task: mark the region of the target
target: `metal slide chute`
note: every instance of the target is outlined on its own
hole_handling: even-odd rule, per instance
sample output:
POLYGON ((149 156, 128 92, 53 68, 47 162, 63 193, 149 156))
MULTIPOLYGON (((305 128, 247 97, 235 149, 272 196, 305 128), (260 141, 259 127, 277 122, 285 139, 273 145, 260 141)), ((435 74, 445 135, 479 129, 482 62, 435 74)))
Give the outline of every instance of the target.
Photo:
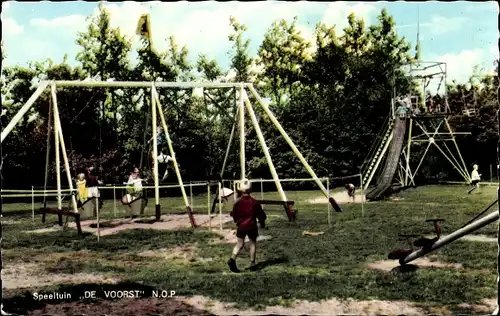
POLYGON ((393 137, 391 142, 389 151, 383 171, 380 179, 375 188, 366 194, 366 198, 370 200, 377 200, 383 197, 387 190, 391 188, 393 178, 399 163, 401 154, 403 147, 404 140, 406 132, 406 120, 404 119, 396 118, 393 137))

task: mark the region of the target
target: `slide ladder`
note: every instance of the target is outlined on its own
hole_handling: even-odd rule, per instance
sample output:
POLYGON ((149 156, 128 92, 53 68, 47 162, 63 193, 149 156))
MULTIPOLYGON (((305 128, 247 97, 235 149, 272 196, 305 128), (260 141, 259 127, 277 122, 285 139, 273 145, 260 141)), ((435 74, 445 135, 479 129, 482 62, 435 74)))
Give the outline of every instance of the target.
POLYGON ((371 191, 366 194, 366 198, 370 200, 376 200, 381 199, 386 191, 391 188, 393 178, 395 173, 397 169, 403 147, 404 140, 406 132, 406 120, 404 119, 396 118, 395 123, 394 131, 391 144, 384 168, 382 172, 382 175, 376 187, 371 191))
POLYGON ((375 142, 374 145, 378 144, 376 150, 368 161, 369 163, 363 171, 363 183, 364 189, 368 187, 371 181, 374 176, 379 165, 382 159, 385 154, 393 136, 394 124, 394 120, 389 118, 388 123, 384 125, 385 129, 383 128, 384 133, 378 137, 378 141, 375 142))

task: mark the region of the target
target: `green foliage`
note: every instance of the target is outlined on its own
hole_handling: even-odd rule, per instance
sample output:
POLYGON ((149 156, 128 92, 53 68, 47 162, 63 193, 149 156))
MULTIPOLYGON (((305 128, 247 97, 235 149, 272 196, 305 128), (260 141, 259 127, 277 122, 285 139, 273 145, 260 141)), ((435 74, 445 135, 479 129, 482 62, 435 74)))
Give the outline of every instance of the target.
MULTIPOLYGON (((383 9, 372 26, 352 14, 346 17, 348 24, 341 36, 337 36, 335 27, 320 23, 316 26, 314 43, 309 42, 300 34, 297 17, 290 21, 280 20, 273 23, 264 35, 256 56, 251 56, 249 50, 250 39, 246 39, 247 28, 233 17, 228 18, 232 31, 228 39, 232 44, 230 69, 223 69, 212 57, 200 55, 195 65, 190 64, 188 47, 179 47, 173 36, 167 37, 167 48, 163 51, 155 50, 148 39, 142 39, 136 64, 130 61, 131 41, 111 26, 109 12, 100 4, 97 16, 89 17, 87 31, 77 34, 77 44, 82 48, 77 55, 78 66, 68 65, 67 54, 59 64, 51 60, 31 62, 28 67, 13 66, 1 68, 3 121, 8 122, 33 93, 41 79, 81 80, 85 79, 155 81, 252 81, 261 97, 270 97, 270 108, 319 176, 333 176, 357 173, 389 111, 392 96, 418 91, 418 86, 407 78, 403 67, 418 62, 411 54, 412 44, 397 34, 394 19, 383 9), (234 71, 235 77, 227 79, 234 71)), ((108 182, 120 183, 133 165, 140 165, 141 157, 146 176, 151 168, 146 159, 150 146, 143 143, 152 137, 150 125, 151 96, 147 89, 64 88, 58 90, 58 105, 72 172, 91 164, 101 167, 108 182)), ((239 96, 237 89, 185 89, 157 89, 183 178, 198 180, 216 176, 221 169, 233 125, 239 96)), ((482 76, 482 71, 476 69, 469 83, 450 83, 447 101, 455 116, 450 121, 457 131, 472 132, 470 136, 458 138, 467 163, 475 161, 486 167, 494 161, 497 138, 497 122, 496 117, 498 76, 482 76), (474 107, 478 116, 464 117, 461 110, 474 107), (480 157, 473 156, 478 152, 485 153, 480 157)), ((43 184, 45 159, 33 161, 32 157, 45 157, 50 96, 46 90, 3 144, 6 155, 3 171, 4 185, 15 188, 43 184)), ((280 177, 309 176, 256 100, 250 95, 260 127, 280 177)), ((246 140, 247 176, 269 178, 270 174, 256 131, 247 114, 245 130, 246 140)), ((239 177, 239 139, 237 126, 226 165, 225 178, 239 177)), ((432 153, 428 160, 440 165, 434 169, 423 166, 423 174, 454 174, 432 153)), ((55 163, 49 165, 49 184, 53 184, 55 163)), ((444 96, 428 95, 436 102, 445 104, 444 96)), ((172 171, 168 182, 176 182, 175 175, 172 171)), ((49 148, 51 162, 54 155, 53 148, 49 148)))

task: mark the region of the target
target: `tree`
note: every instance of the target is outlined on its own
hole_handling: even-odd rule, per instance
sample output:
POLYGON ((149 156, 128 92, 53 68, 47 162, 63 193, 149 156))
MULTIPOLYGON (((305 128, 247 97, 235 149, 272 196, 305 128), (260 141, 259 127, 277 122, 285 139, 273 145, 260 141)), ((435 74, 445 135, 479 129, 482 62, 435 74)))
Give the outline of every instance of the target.
POLYGON ((274 23, 266 33, 263 42, 260 46, 258 51, 259 61, 263 66, 264 69, 261 78, 265 85, 262 90, 267 94, 271 94, 273 102, 278 107, 285 105, 289 99, 293 98, 294 88, 300 85, 303 68, 310 55, 308 50, 312 44, 304 40, 296 26, 297 22, 297 17, 295 17, 290 25, 284 20, 279 21, 274 23))

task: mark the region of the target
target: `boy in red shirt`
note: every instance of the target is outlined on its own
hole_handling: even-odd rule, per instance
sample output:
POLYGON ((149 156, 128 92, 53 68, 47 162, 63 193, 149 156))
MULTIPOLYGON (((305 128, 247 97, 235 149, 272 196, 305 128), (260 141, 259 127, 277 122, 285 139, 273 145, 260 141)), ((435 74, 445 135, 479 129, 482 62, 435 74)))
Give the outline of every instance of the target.
POLYGON ((229 267, 232 272, 239 272, 236 263, 236 258, 244 246, 245 237, 248 236, 250 243, 250 255, 251 263, 250 270, 254 272, 255 268, 256 247, 257 243, 258 232, 257 219, 260 224, 261 228, 265 228, 265 221, 267 217, 259 203, 254 198, 250 196, 251 188, 251 184, 249 180, 245 179, 238 184, 238 190, 241 196, 234 205, 231 215, 237 225, 237 230, 236 234, 237 238, 237 243, 234 248, 232 255, 228 262, 229 267))

